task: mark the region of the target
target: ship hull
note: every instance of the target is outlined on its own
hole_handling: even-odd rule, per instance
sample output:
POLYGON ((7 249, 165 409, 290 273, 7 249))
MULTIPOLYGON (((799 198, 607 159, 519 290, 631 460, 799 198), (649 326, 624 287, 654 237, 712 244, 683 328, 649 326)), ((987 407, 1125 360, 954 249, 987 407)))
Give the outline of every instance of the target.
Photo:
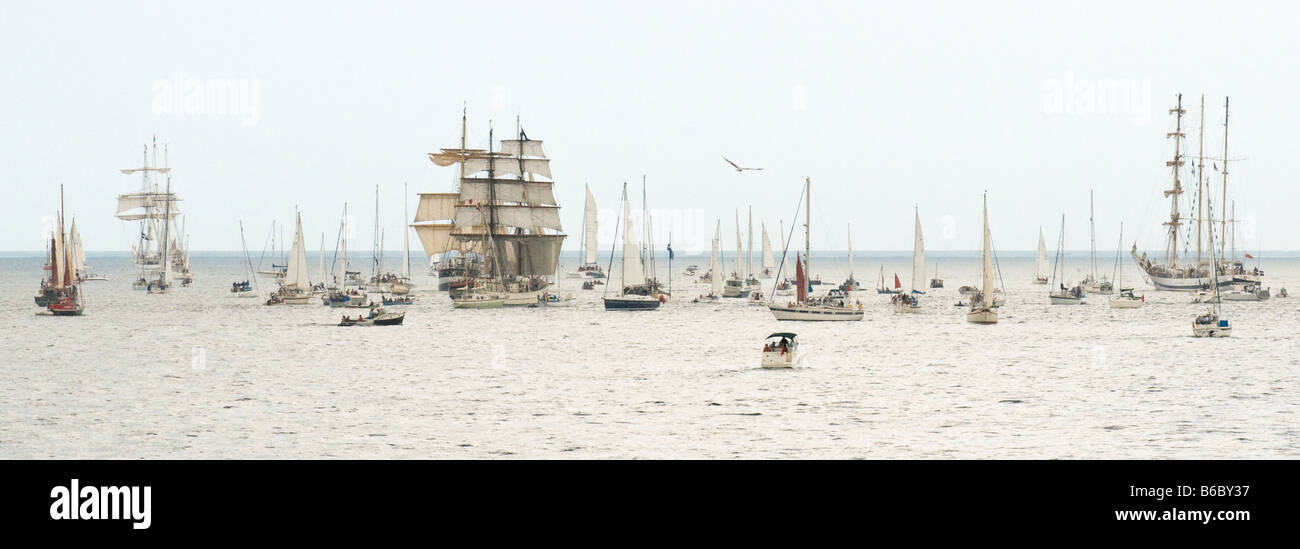
POLYGON ((776 320, 787 321, 860 321, 865 314, 860 310, 838 309, 815 307, 784 307, 768 306, 776 320))
POLYGON ((651 310, 658 309, 660 305, 660 301, 656 299, 644 298, 604 298, 604 306, 605 310, 651 310))

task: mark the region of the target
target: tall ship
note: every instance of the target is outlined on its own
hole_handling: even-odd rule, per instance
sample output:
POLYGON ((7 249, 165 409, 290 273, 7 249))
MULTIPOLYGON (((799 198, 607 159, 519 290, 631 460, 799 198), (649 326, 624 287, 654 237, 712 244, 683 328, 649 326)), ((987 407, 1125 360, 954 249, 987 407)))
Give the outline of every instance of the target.
POLYGON ((1201 124, 1200 147, 1194 168, 1196 178, 1195 201, 1192 223, 1187 223, 1180 209, 1181 196, 1185 193, 1182 183, 1182 168, 1186 163, 1183 144, 1186 137, 1181 123, 1185 112, 1180 93, 1175 108, 1168 110, 1175 118, 1175 131, 1167 133, 1167 138, 1174 139, 1174 157, 1165 164, 1171 169, 1173 180, 1171 187, 1164 191, 1164 196, 1170 200, 1170 218, 1161 224, 1168 227, 1163 258, 1151 257, 1145 252, 1139 255, 1135 243, 1130 252, 1136 263, 1157 290, 1168 291, 1193 291, 1207 289, 1216 284, 1231 284, 1232 278, 1220 279, 1214 275, 1221 269, 1212 269, 1213 262, 1204 255, 1208 250, 1205 243, 1205 237, 1213 222, 1206 216, 1207 186, 1205 181, 1204 146, 1204 101, 1201 102, 1201 124), (1195 241, 1195 257, 1180 257, 1180 248, 1188 246, 1195 241), (1189 225, 1189 230, 1184 233, 1183 225, 1189 225), (1195 235, 1189 234, 1194 226, 1195 235))
POLYGON ((458 187, 455 193, 422 194, 413 225, 427 254, 462 258, 449 264, 448 285, 443 285, 443 257, 439 257, 439 286, 452 290, 459 286, 457 294, 474 293, 504 299, 506 305, 533 306, 549 286, 557 269, 561 246, 566 235, 562 231, 549 163, 540 140, 529 139, 521 126, 517 126, 515 138, 500 140, 499 149, 490 129, 488 149, 467 149, 465 128, 466 118, 463 114, 461 147, 429 154, 431 161, 440 166, 455 166, 459 169, 458 187))
POLYGON ((470 158, 485 155, 487 150, 467 148, 467 113, 463 112, 460 148, 441 148, 440 152, 428 154, 430 161, 440 167, 454 166, 460 171, 454 192, 420 193, 416 214, 410 225, 416 232, 429 263, 429 274, 437 276, 438 291, 461 290, 481 276, 483 272, 483 247, 481 241, 464 241, 451 237, 455 227, 456 207, 461 205, 459 180, 465 176, 464 165, 470 158))
POLYGON ((155 138, 152 148, 147 144, 144 148, 142 167, 119 170, 124 174, 131 175, 139 173, 142 179, 139 192, 118 195, 115 217, 123 221, 139 223, 137 240, 132 246, 132 260, 138 273, 132 288, 140 290, 164 291, 174 277, 186 284, 193 280, 189 270, 188 250, 177 222, 182 213, 177 195, 171 190, 170 169, 167 165, 165 146, 161 166, 155 138), (165 176, 165 182, 160 184, 159 175, 165 176))

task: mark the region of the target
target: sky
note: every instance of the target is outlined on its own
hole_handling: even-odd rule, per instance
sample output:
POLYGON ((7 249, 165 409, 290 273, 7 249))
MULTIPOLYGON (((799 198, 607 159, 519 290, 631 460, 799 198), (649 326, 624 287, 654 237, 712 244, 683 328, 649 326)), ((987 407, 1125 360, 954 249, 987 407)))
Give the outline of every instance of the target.
POLYGON ((1244 249, 1300 250, 1300 232, 1294 231, 1296 128, 1300 127, 1294 23, 1300 9, 1288 3, 1104 2, 1052 6, 1038 2, 949 3, 837 2, 305 2, 8 2, 0 19, 0 188, 15 208, 0 219, 0 250, 40 250, 44 223, 57 208, 59 187, 90 251, 128 250, 136 228, 113 217, 116 195, 138 189, 139 178, 118 173, 141 164, 141 147, 155 137, 166 145, 193 250, 239 250, 239 220, 244 220, 253 252, 262 247, 273 221, 290 222, 300 208, 308 247, 335 241, 344 202, 350 204, 360 249, 371 246, 376 184, 387 249, 400 249, 405 205, 414 210, 416 192, 451 191, 453 171, 430 164, 426 153, 458 145, 462 107, 468 110, 470 144, 485 148, 489 126, 513 134, 517 115, 529 137, 545 141, 570 250, 578 248, 585 183, 601 206, 601 249, 608 251, 623 181, 633 189, 633 209, 641 209, 641 178, 657 230, 671 230, 675 250, 705 250, 720 219, 724 248, 734 245, 735 217, 749 211, 775 236, 780 220, 789 232, 805 175, 812 180, 813 248, 872 250, 910 250, 915 207, 930 251, 979 249, 982 194, 987 190, 993 238, 1000 250, 1033 249, 1041 227, 1052 250, 1064 215, 1066 248, 1087 249, 1089 190, 1095 191, 1097 247, 1115 250, 1122 220, 1125 244, 1160 250, 1169 206, 1160 191, 1169 185, 1171 106, 1182 92, 1189 145, 1196 153, 1200 96, 1205 95, 1205 155, 1218 209, 1224 96, 1231 97, 1229 191, 1240 220, 1237 244, 1244 249), (194 97, 231 86, 225 111, 194 97), (736 173, 721 157, 765 170, 736 173))

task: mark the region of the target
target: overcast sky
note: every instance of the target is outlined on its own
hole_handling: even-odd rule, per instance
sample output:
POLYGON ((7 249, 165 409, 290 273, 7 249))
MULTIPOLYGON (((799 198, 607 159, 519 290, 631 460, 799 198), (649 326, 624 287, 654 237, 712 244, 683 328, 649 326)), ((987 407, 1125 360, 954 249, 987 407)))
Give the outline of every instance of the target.
POLYGON ((485 146, 489 122, 511 134, 518 114, 529 137, 545 140, 570 248, 577 249, 585 183, 590 184, 607 218, 617 209, 621 182, 635 183, 637 209, 642 175, 662 226, 673 225, 675 248, 707 248, 716 220, 723 220, 723 243, 734 242, 734 211, 753 205, 755 220, 789 225, 805 174, 813 179, 813 247, 843 250, 850 221, 855 250, 911 249, 913 205, 919 205, 929 250, 978 249, 981 193, 988 190, 994 239, 1001 250, 1032 249, 1043 226, 1051 249, 1065 212, 1067 248, 1087 248, 1088 189, 1096 189, 1098 247, 1113 251, 1124 220, 1126 241, 1159 250, 1168 209, 1169 107, 1183 93, 1189 142, 1195 154, 1200 95, 1206 95, 1206 156, 1222 157, 1224 95, 1231 97, 1230 151, 1229 191, 1243 224, 1237 243, 1246 248, 1300 249, 1296 229, 1297 8, 1288 3, 1099 2, 1053 6, 1041 3, 755 2, 409 2, 315 2, 9 2, 0 18, 0 162, 11 213, 0 218, 0 250, 40 249, 42 218, 55 212, 59 182, 90 250, 128 250, 135 228, 113 218, 116 194, 136 190, 140 180, 117 170, 139 166, 142 146, 154 135, 169 145, 174 187, 183 199, 194 250, 238 250, 238 219, 249 227, 250 248, 259 249, 272 220, 288 221, 299 206, 311 248, 325 231, 331 247, 345 200, 357 215, 358 241, 369 248, 376 183, 388 249, 401 248, 403 181, 414 193, 451 190, 451 169, 433 166, 425 153, 458 144, 462 105, 468 105, 471 145, 485 146), (240 89, 233 113, 208 112, 184 94, 191 79, 200 91, 228 82, 240 89), (737 174, 720 156, 766 170, 737 174))

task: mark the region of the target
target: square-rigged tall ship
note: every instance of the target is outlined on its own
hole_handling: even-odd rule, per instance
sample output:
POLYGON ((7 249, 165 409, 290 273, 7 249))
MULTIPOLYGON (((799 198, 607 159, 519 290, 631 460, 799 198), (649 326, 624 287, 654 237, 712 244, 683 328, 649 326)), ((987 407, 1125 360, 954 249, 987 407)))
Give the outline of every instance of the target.
POLYGON ((458 188, 453 193, 423 193, 413 224, 426 253, 439 270, 439 287, 453 292, 453 302, 459 296, 504 300, 505 305, 532 306, 551 284, 557 268, 561 246, 566 235, 562 231, 549 164, 540 140, 528 139, 521 126, 517 130, 517 138, 500 140, 500 150, 493 150, 493 138, 490 130, 488 150, 466 148, 465 119, 463 114, 461 147, 441 150, 428 156, 435 165, 459 167, 458 188))
MULTIPOLYGON (((1175 129, 1165 137, 1174 139, 1174 157, 1165 163, 1171 170, 1173 178, 1172 186, 1164 191, 1164 196, 1171 201, 1170 217, 1162 225, 1168 227, 1164 263, 1159 263, 1145 253, 1138 255, 1136 243, 1130 251, 1133 259, 1157 290, 1172 291, 1188 291, 1207 290, 1216 285, 1229 287, 1233 282, 1232 277, 1215 275, 1225 273, 1224 265, 1214 263, 1212 254, 1207 258, 1205 241, 1213 245, 1213 219, 1206 215, 1209 184, 1206 180, 1204 148, 1204 99, 1201 103, 1200 146, 1194 167, 1196 179, 1194 218, 1195 235, 1183 235, 1187 240, 1195 239, 1196 253, 1195 263, 1180 263, 1179 249, 1180 245, 1180 232, 1184 222, 1179 202, 1184 190, 1181 181, 1182 168, 1185 164, 1183 148, 1184 135, 1182 121, 1185 110, 1182 106, 1182 97, 1180 93, 1175 107, 1168 112, 1175 117, 1175 129)), ((1226 197, 1226 105, 1225 101, 1225 153, 1223 174, 1226 197)))

